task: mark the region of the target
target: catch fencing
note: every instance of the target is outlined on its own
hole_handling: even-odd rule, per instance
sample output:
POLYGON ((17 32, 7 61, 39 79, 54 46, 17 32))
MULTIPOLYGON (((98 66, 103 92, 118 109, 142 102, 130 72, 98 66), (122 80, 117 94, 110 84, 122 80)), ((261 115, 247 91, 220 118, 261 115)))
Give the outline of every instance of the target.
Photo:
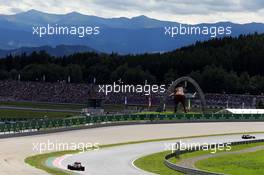
POLYGON ((10 119, 0 118, 0 133, 5 134, 25 132, 31 132, 43 130, 48 130, 62 128, 76 128, 89 125, 105 125, 111 123, 135 123, 148 123, 179 122, 221 122, 244 121, 264 121, 264 114, 167 114, 131 114, 129 115, 113 115, 91 116, 80 116, 72 118, 54 119, 10 119))

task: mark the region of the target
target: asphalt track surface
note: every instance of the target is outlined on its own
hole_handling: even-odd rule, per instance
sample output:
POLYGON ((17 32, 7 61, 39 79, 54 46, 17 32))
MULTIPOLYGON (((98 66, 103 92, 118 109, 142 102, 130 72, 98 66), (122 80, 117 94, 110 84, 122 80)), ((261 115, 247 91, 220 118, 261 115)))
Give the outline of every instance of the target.
MULTIPOLYGON (((66 168, 68 164, 71 164, 76 161, 80 161, 85 166, 86 170, 80 174, 91 175, 135 175, 150 174, 138 169, 133 166, 133 161, 138 158, 152 153, 159 152, 163 151, 168 149, 168 145, 173 146, 176 142, 181 140, 175 140, 173 141, 167 141, 147 143, 135 144, 122 146, 87 152, 65 157, 61 162, 62 167, 66 168)), ((181 139, 182 143, 191 144, 198 144, 209 143, 207 144, 216 143, 225 143, 235 141, 241 141, 241 134, 237 135, 215 136, 187 139, 181 139)), ((257 139, 264 139, 264 134, 257 134, 257 139)))
MULTIPOLYGON (((56 133, 23 137, 0 139, 0 175, 8 175, 12 174, 19 175, 43 175, 48 173, 25 164, 24 159, 29 156, 39 154, 38 150, 34 150, 33 143, 48 143, 46 141, 62 143, 88 143, 86 142, 94 143, 96 142, 102 145, 125 142, 146 140, 151 139, 171 138, 215 134, 239 133, 244 132, 264 132, 264 122, 232 122, 226 123, 220 122, 218 123, 184 123, 164 124, 142 125, 119 126, 88 129, 79 130, 56 133)), ((151 143, 145 143, 145 146, 139 145, 138 148, 142 148, 143 150, 134 149, 134 145, 126 145, 126 146, 103 149, 97 152, 90 152, 91 155, 87 153, 87 156, 106 155, 102 153, 108 153, 110 157, 99 157, 92 160, 85 158, 89 162, 90 169, 87 164, 87 170, 92 173, 92 166, 101 172, 106 172, 105 168, 109 167, 109 163, 114 161, 119 163, 118 169, 125 169, 128 165, 132 171, 135 171, 130 162, 139 156, 147 154, 145 150, 149 152, 156 152, 156 149, 164 149, 162 144, 156 148, 156 144, 151 143), (120 155, 125 157, 129 156, 129 160, 127 162, 119 157, 120 155), (112 150, 116 150, 115 154, 112 154, 112 150), (129 152, 125 149, 133 149, 129 152), (125 161, 125 167, 122 166, 125 161)), ((45 152, 50 152, 59 151, 59 150, 48 150, 45 152)), ((139 171, 136 171, 138 173, 143 173, 139 171)))

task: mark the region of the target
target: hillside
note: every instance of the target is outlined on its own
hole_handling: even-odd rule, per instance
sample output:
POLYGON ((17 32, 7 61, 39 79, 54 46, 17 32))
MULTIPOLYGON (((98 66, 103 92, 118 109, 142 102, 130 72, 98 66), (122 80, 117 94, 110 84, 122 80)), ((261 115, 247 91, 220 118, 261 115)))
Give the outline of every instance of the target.
POLYGON ((8 56, 0 61, 0 79, 13 78, 15 80, 19 72, 21 75, 21 80, 34 81, 38 79, 39 81, 44 74, 46 77, 46 81, 66 80, 68 76, 71 76, 73 82, 91 82, 95 76, 98 83, 112 83, 120 78, 126 83, 144 83, 146 79, 151 83, 168 83, 180 76, 189 75, 195 78, 206 92, 251 93, 263 93, 264 87, 264 35, 255 34, 251 35, 242 35, 236 38, 229 37, 220 39, 215 39, 204 42, 197 42, 196 44, 169 52, 164 53, 128 55, 93 53, 80 53, 67 56, 60 58, 51 57, 44 52, 38 53, 33 53, 27 56, 23 55, 19 56, 8 56))
POLYGON ((50 55, 53 56, 60 57, 70 55, 75 53, 90 52, 97 52, 96 50, 91 48, 87 46, 75 45, 58 45, 54 47, 47 46, 33 47, 22 47, 17 49, 5 50, 0 50, 0 58, 9 55, 20 55, 25 53, 26 54, 30 54, 34 52, 37 52, 44 51, 50 55))

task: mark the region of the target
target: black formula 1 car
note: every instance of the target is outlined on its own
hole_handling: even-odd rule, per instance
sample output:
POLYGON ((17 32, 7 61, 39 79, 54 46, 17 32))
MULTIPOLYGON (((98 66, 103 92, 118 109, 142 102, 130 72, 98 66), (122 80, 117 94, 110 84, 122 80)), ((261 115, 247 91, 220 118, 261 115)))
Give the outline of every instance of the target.
POLYGON ((256 137, 255 136, 247 135, 242 135, 242 139, 255 139, 256 137))
POLYGON ((69 165, 66 167, 70 170, 81 171, 85 171, 85 167, 80 164, 82 163, 78 162, 74 162, 74 164, 73 165, 69 165))

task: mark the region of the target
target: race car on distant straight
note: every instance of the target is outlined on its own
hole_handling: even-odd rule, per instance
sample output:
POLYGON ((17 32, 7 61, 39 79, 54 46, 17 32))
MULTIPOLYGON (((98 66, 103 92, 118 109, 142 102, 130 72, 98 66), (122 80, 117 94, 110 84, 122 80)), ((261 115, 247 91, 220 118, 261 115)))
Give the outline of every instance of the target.
POLYGON ((242 135, 242 139, 255 139, 256 137, 255 136, 247 135, 242 135))
POLYGON ((82 163, 78 162, 74 162, 74 164, 73 165, 69 165, 66 167, 70 170, 81 171, 85 171, 85 167, 80 164, 82 163))

